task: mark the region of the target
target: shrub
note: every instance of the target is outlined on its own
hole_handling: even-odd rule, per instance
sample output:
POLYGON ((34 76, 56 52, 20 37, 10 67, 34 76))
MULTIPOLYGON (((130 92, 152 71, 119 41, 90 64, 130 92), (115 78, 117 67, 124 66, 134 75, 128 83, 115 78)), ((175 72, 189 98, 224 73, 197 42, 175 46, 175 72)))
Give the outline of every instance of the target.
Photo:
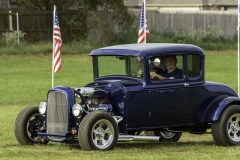
POLYGON ((173 42, 176 43, 186 43, 186 42, 189 38, 187 37, 189 37, 187 32, 181 32, 175 31, 173 35, 173 42))
POLYGON ((206 29, 208 30, 199 29, 195 29, 197 30, 192 29, 188 32, 176 31, 174 31, 174 33, 172 37, 172 41, 175 43, 189 43, 189 42, 198 44, 199 43, 216 42, 221 40, 224 32, 217 26, 210 26, 206 29))
MULTIPOLYGON (((18 46, 19 42, 18 44, 18 33, 17 31, 13 31, 11 32, 7 32, 3 33, 4 38, 5 36, 6 46, 9 47, 13 48, 17 46, 18 46)), ((19 39, 20 41, 24 41, 24 36, 26 33, 19 31, 19 39)))

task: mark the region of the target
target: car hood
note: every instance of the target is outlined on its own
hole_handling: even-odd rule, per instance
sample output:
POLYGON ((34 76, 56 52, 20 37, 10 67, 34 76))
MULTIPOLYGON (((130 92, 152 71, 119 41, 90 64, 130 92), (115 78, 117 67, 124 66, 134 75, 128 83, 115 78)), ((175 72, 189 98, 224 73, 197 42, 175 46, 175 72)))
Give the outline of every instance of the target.
POLYGON ((99 78, 97 79, 93 82, 86 85, 85 87, 90 87, 95 89, 93 90, 102 90, 108 93, 108 94, 112 94, 115 93, 120 92, 124 93, 130 91, 134 91, 143 89, 144 85, 145 87, 145 83, 143 80, 134 78, 121 78, 113 77, 109 78, 104 77, 106 78, 99 78))

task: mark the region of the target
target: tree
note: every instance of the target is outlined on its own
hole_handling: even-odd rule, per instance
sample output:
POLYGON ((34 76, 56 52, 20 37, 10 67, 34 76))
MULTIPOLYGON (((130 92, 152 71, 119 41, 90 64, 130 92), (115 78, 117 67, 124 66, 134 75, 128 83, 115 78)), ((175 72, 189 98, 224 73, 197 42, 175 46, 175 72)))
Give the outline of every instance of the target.
POLYGON ((128 31, 134 25, 134 20, 133 16, 129 13, 127 8, 124 3, 124 0, 11 0, 23 8, 28 11, 52 11, 55 3, 58 11, 64 10, 68 10, 70 8, 73 10, 77 10, 79 14, 73 15, 71 19, 65 18, 66 21, 73 29, 76 28, 83 30, 78 33, 76 33, 75 37, 80 37, 82 40, 82 37, 87 37, 87 31, 90 31, 91 29, 95 29, 100 38, 99 40, 108 41, 112 41, 118 36, 112 27, 112 23, 113 24, 118 26, 119 30, 124 31, 128 31), (86 34, 81 34, 85 32, 86 34))
POLYGON ((95 36, 99 35, 97 39, 106 42, 111 42, 115 40, 117 36, 116 31, 115 33, 114 28, 110 28, 112 24, 118 25, 120 31, 119 32, 127 31, 132 28, 132 27, 134 23, 134 17, 129 13, 127 8, 124 4, 124 0, 79 0, 81 5, 81 12, 83 12, 82 16, 83 15, 87 16, 86 21, 87 19, 88 32, 89 32, 93 31, 93 35, 95 36), (93 30, 95 30, 95 34, 94 32, 93 30))

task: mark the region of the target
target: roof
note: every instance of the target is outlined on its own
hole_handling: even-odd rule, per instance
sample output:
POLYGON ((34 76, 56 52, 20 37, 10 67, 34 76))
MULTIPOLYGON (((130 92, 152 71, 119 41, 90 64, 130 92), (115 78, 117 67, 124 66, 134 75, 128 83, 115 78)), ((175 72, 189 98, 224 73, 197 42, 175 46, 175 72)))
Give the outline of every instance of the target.
POLYGON ((113 55, 132 56, 139 56, 144 57, 147 55, 152 55, 161 53, 172 52, 177 52, 190 51, 199 52, 203 54, 204 54, 204 52, 201 48, 194 45, 186 44, 165 43, 164 43, 148 43, 144 44, 127 44, 112 46, 107 47, 103 48, 96 49, 92 51, 89 55, 93 56, 96 55, 113 55))

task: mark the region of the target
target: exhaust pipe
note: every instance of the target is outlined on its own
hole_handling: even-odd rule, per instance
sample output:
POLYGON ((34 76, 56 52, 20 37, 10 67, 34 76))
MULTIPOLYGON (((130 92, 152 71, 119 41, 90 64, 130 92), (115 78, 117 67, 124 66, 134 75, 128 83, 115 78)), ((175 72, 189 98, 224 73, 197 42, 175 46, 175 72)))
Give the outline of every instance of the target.
POLYGON ((159 142, 159 140, 160 136, 145 136, 131 135, 119 135, 118 137, 118 141, 154 141, 159 142))

